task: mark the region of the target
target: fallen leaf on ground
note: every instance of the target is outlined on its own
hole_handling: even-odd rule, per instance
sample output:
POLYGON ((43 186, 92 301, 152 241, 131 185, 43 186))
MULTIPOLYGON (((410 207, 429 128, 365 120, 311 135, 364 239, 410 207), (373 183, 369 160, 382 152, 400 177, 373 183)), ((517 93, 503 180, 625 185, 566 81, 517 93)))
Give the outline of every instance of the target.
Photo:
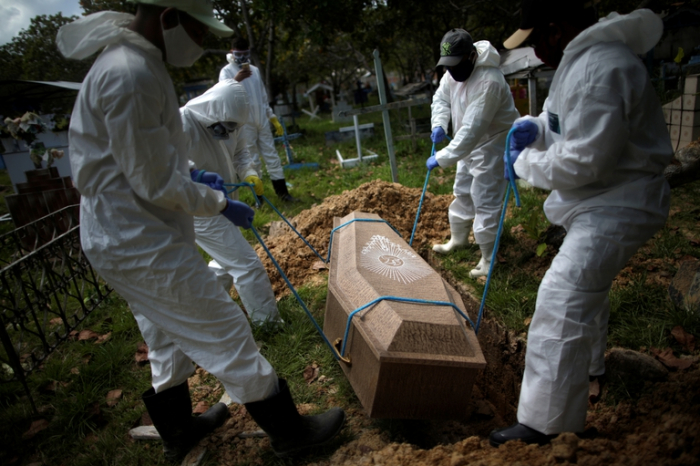
POLYGON ((663 350, 660 350, 656 348, 651 348, 651 351, 660 362, 664 365, 670 369, 675 369, 682 370, 686 369, 692 365, 692 360, 686 359, 680 359, 675 356, 671 348, 667 348, 663 350))
POLYGON ((24 433, 23 432, 22 438, 26 440, 33 438, 36 434, 44 430, 49 426, 49 422, 44 419, 40 419, 31 423, 31 427, 24 433))
POLYGON ((529 326, 532 320, 532 317, 528 317, 524 319, 524 324, 525 326, 529 326))
POLYGON ((111 407, 115 406, 122 397, 123 393, 121 389, 117 389, 109 391, 106 397, 106 402, 109 407, 111 407))
POLYGON ((63 320, 59 317, 52 319, 48 322, 53 326, 61 325, 63 324, 63 320))
POLYGON ((690 352, 694 351, 695 347, 695 337, 691 334, 685 331, 682 326, 678 325, 672 329, 671 334, 676 340, 683 348, 685 350, 690 352))
POLYGON ((75 367, 70 370, 70 371, 72 374, 79 375, 80 371, 78 367, 75 367))
POLYGON ((317 364, 315 364, 315 363, 311 365, 306 367, 303 372, 303 376, 308 385, 309 384, 310 384, 319 376, 320 370, 317 364))
POLYGON ((328 270, 328 267, 326 263, 320 260, 317 261, 316 260, 312 266, 313 271, 314 270, 328 270))
POLYGON ((99 334, 91 330, 87 329, 79 332, 78 337, 78 341, 84 341, 92 339, 95 339, 99 338, 99 334))
POLYGON ((100 336, 99 336, 95 342, 95 344, 101 344, 107 341, 111 338, 111 332, 108 333, 100 336))

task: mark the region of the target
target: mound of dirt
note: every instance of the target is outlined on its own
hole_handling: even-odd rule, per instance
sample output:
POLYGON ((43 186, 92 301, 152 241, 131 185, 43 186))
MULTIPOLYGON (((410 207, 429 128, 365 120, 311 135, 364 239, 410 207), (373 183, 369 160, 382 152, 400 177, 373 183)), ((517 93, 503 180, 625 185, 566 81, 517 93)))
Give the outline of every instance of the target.
MULTIPOLYGON (((399 184, 376 180, 339 195, 326 198, 323 203, 300 213, 290 221, 322 257, 326 257, 328 253, 328 245, 334 217, 343 217, 354 211, 359 211, 377 214, 398 230, 407 242, 410 238, 422 190, 417 188, 408 188, 399 184)), ((294 232, 287 228, 285 233, 273 237, 269 237, 264 241, 295 288, 319 276, 319 271, 313 267, 318 258, 294 232)), ((427 191, 423 204, 420 217, 413 244, 415 250, 445 239, 449 234, 449 225, 447 215, 448 207, 453 197, 449 195, 433 195, 427 191)), ((272 282, 273 288, 277 297, 288 293, 287 286, 261 246, 257 245, 255 249, 265 266, 272 282)), ((325 279, 325 273, 320 278, 325 279)))

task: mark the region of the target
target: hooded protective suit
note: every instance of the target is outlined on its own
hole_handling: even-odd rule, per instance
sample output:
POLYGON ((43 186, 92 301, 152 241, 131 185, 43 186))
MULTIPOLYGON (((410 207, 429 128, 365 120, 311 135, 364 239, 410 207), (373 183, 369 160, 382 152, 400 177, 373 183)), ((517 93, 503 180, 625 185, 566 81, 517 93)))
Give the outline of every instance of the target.
POLYGON ((441 168, 458 164, 454 185, 455 200, 449 206, 449 219, 452 230, 457 225, 466 225, 473 220, 474 237, 477 244, 494 243, 498 225, 500 211, 506 184, 503 178, 503 156, 507 132, 519 114, 515 108, 510 89, 499 67, 500 57, 495 48, 487 41, 479 41, 474 44, 478 55, 472 75, 464 82, 455 81, 449 73, 445 73, 433 98, 431 109, 431 128, 441 126, 446 132, 451 118, 454 136, 450 144, 435 154, 441 168))
MULTIPOLYGON (((250 156, 245 144, 242 127, 248 121, 248 98, 243 85, 233 80, 223 80, 202 95, 191 100, 180 109, 184 130, 190 142, 189 158, 197 168, 218 173, 226 183, 237 183, 249 176, 258 176, 251 164, 250 156), (225 140, 214 140, 207 127, 219 122, 237 122, 239 127, 225 140)), ((194 223, 196 243, 213 258, 209 265, 221 281, 230 288, 230 281, 226 277, 232 277, 242 301, 252 321, 258 323, 279 319, 275 296, 265 269, 257 255, 238 229, 222 216, 206 217, 197 216, 194 223)), ((236 190, 231 195, 238 195, 236 190)))
MULTIPOLYGON (((269 119, 275 116, 268 103, 268 97, 258 68, 250 63, 251 76, 241 82, 247 91, 250 107, 248 123, 244 126, 244 133, 253 161, 253 165, 259 177, 262 177, 262 163, 260 157, 265 161, 266 168, 271 180, 280 180, 285 178, 280 158, 275 148, 272 134, 269 125, 269 119)), ((234 60, 233 54, 228 53, 227 58, 229 63, 221 70, 219 80, 234 79, 241 68, 234 60)))
POLYGON ((57 36, 58 49, 68 58, 85 58, 104 48, 84 80, 73 110, 69 132, 71 165, 74 183, 81 193, 81 243, 86 256, 97 271, 128 302, 148 346, 154 389, 159 392, 183 383, 194 371, 193 361, 218 378, 232 397, 240 402, 261 400, 277 391, 277 377, 271 366, 258 351, 245 315, 217 283, 214 273, 207 268, 194 243, 193 215, 214 217, 225 207, 224 195, 190 179, 184 136, 175 91, 164 64, 161 51, 139 34, 124 27, 135 17, 124 13, 102 12, 84 17, 62 27, 57 36))
POLYGON ((568 44, 553 80, 543 113, 538 118, 526 117, 539 126, 537 139, 519 155, 514 167, 517 175, 535 186, 553 191, 543 206, 549 220, 566 228, 567 236, 540 285, 535 312, 529 331, 525 370, 518 411, 518 422, 546 434, 584 430, 588 393, 588 376, 603 374, 609 310, 608 293, 615 277, 627 261, 665 222, 669 206, 669 187, 662 174, 673 153, 659 102, 646 70, 636 54, 645 54, 660 39, 663 29, 662 21, 650 10, 638 10, 628 15, 612 14, 584 31, 568 44))

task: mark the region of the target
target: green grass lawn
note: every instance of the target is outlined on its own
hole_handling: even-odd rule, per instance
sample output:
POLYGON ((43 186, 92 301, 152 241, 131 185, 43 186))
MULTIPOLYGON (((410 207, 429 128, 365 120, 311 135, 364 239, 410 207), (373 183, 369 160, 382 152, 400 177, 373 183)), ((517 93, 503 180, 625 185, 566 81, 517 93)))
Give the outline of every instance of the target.
MULTIPOLYGON (((132 441, 125 433, 138 424, 145 409, 139 395, 150 386, 150 369, 134 363, 134 354, 142 339, 125 302, 114 292, 101 309, 91 314, 82 326, 103 334, 111 332, 111 338, 99 346, 91 341, 70 341, 62 345, 28 381, 41 414, 34 414, 19 384, 0 385, 0 464, 24 465, 35 463, 50 465, 149 465, 162 463, 160 446, 154 443, 132 441), (48 420, 48 427, 32 438, 22 440, 33 421, 48 420), (123 397, 114 407, 107 404, 106 395, 112 389, 122 389, 123 397)), ((648 279, 659 270, 648 270, 653 259, 663 262, 662 268, 672 275, 680 258, 700 255, 688 238, 700 239, 697 208, 700 203, 700 182, 674 190, 672 214, 667 225, 639 254, 641 266, 627 271, 624 285, 615 286, 611 294, 610 345, 620 345, 634 349, 671 346, 675 350, 681 350, 670 335, 670 328, 680 324, 689 332, 700 336, 700 324, 697 314, 672 306, 663 286, 648 279)), ((381 155, 379 162, 351 169, 342 169, 334 162, 336 149, 346 157, 355 157, 355 141, 333 146, 325 145, 324 133, 352 123, 334 124, 327 117, 311 121, 305 115, 296 120, 305 135, 292 143, 296 162, 314 162, 319 164, 319 170, 290 171, 286 174, 291 193, 302 201, 292 205, 278 203, 268 179, 264 179, 267 197, 287 216, 291 217, 333 195, 376 179, 392 181, 380 113, 360 117, 360 123, 375 122, 375 136, 362 141, 363 146, 381 155)), ((275 334, 256 328, 256 340, 262 342, 262 353, 269 359, 280 375, 287 378, 298 403, 314 403, 318 410, 334 405, 358 407, 351 388, 315 329, 291 295, 279 301, 280 313, 290 325, 287 330, 275 334), (302 374, 304 368, 313 362, 322 367, 328 390, 322 391, 305 383, 302 374)), ((522 191, 524 208, 511 209, 502 238, 503 251, 521 249, 496 269, 487 303, 490 316, 517 333, 527 332, 528 319, 533 314, 539 281, 530 267, 537 254, 538 237, 548 225, 541 206, 546 194, 538 190, 522 191), (522 248, 516 235, 510 231, 520 225, 533 244, 531 248, 522 248)), ((431 145, 426 137, 413 152, 410 141, 395 143, 400 184, 421 189, 426 176, 425 159, 430 155, 431 145)), ((479 257, 478 248, 471 247, 439 259, 441 266, 479 296, 484 285, 466 276, 479 257)), ((327 289, 325 285, 301 288, 301 296, 321 325, 327 289)), ((267 205, 256 210, 254 225, 263 233, 277 216, 267 205)), ((430 189, 433 194, 450 194, 454 168, 440 174, 451 181, 442 183, 431 182, 430 189)), ((406 119, 406 110, 391 112, 395 136, 403 131, 400 119, 406 119)), ((222 391, 213 389, 205 399, 211 403, 217 401, 222 391)), ((429 111, 427 106, 414 110, 414 116, 426 117, 429 111)), ((545 250, 539 260, 545 265, 553 253, 545 250)), ((406 206, 406 215, 413 217, 417 206, 406 206)), ((244 190, 240 199, 252 202, 252 196, 244 190)), ((215 386, 216 381, 206 377, 205 383, 215 386)), ((252 233, 246 232, 247 238, 253 243, 252 233)), ((0 184, 10 184, 3 177, 0 184)))

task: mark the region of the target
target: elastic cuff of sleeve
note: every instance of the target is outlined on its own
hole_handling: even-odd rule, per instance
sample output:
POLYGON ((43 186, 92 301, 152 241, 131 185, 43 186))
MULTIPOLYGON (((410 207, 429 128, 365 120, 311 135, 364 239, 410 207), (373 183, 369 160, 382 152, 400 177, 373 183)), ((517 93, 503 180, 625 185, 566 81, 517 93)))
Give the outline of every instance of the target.
POLYGON ((200 170, 197 174, 196 178, 196 182, 200 182, 201 183, 202 178, 205 173, 205 170, 200 170))

